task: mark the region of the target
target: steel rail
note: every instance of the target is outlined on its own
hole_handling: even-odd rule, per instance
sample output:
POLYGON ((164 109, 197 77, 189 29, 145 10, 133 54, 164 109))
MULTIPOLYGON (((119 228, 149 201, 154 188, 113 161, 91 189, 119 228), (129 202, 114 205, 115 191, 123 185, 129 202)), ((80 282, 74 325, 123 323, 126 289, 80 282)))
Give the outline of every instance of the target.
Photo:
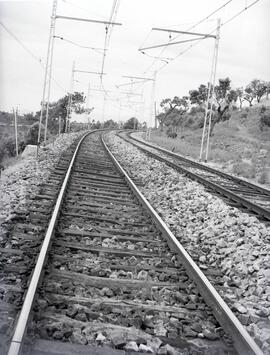
POLYGON ((32 276, 20 313, 10 345, 8 351, 8 355, 18 355, 22 349, 24 338, 26 331, 28 322, 32 308, 39 283, 41 279, 42 272, 50 249, 51 241, 54 231, 59 213, 63 200, 64 196, 71 172, 73 166, 82 142, 87 136, 96 131, 92 131, 87 133, 82 137, 77 146, 70 163, 67 171, 52 214, 38 257, 32 276))
POLYGON ((240 355, 263 355, 262 351, 255 342, 234 314, 226 303, 221 297, 213 286, 204 274, 174 235, 166 224, 142 194, 123 168, 119 163, 104 141, 103 137, 101 137, 102 143, 108 154, 112 159, 114 164, 129 186, 146 211, 151 215, 152 220, 164 236, 173 252, 177 253, 180 264, 183 264, 189 276, 193 279, 205 301, 211 308, 218 321, 233 339, 235 348, 240 355))
POLYGON ((264 188, 253 184, 249 182, 235 176, 233 176, 227 173, 220 171, 209 166, 205 166, 205 165, 191 159, 184 157, 179 154, 170 151, 164 148, 151 144, 147 142, 144 142, 130 135, 134 132, 129 132, 128 134, 129 138, 145 145, 158 150, 178 159, 188 163, 202 170, 208 171, 237 182, 244 186, 246 186, 270 196, 270 190, 264 188))
MULTIPOLYGON (((202 177, 197 174, 186 169, 170 161, 166 160, 166 158, 159 156, 136 144, 131 141, 126 140, 137 147, 147 154, 156 159, 166 164, 174 169, 179 171, 183 173, 192 179, 197 181, 224 196, 237 203, 239 203, 247 209, 254 212, 265 219, 270 220, 270 210, 264 208, 252 202, 217 184, 202 177)), ((150 146, 152 148, 159 150, 161 150, 156 148, 156 147, 140 141, 140 140, 132 138, 137 141, 141 144, 150 146)), ((214 168, 213 170, 218 174, 218 170, 217 172, 214 168)), ((229 175, 232 180, 234 178, 229 175)), ((163 153, 165 151, 162 149, 163 153)), ((243 180, 240 179, 242 183, 243 180)), ((120 137, 124 139, 124 137, 120 137)))
POLYGON ((200 291, 207 301, 213 310, 219 322, 230 334, 235 342, 236 348, 239 352, 239 354, 263 354, 262 352, 248 333, 232 312, 200 269, 173 234, 165 223, 141 193, 125 171, 121 166, 102 139, 102 142, 105 148, 118 170, 124 178, 135 195, 144 207, 150 214, 153 221, 163 233, 173 251, 177 252, 189 275, 195 280, 196 284, 200 286, 200 291))

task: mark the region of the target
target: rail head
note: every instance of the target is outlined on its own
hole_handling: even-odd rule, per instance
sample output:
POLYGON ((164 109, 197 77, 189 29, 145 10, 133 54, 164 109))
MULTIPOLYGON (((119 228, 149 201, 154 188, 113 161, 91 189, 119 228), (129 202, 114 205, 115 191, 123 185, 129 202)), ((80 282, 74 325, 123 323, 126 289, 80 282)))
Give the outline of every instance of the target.
POLYGON ((240 355, 263 355, 262 351, 255 342, 228 306, 215 289, 201 270, 193 260, 165 223, 143 195, 117 160, 106 144, 102 136, 102 142, 107 152, 113 161, 118 170, 124 178, 127 183, 144 208, 148 211, 153 221, 166 239, 172 251, 176 253, 180 259, 190 277, 192 278, 198 287, 200 292, 212 310, 219 322, 233 339, 235 347, 239 354, 240 355))
POLYGON ((63 201, 64 196, 70 176, 71 172, 73 166, 79 150, 82 143, 87 136, 95 131, 85 133, 77 145, 77 146, 70 162, 63 182, 54 207, 46 233, 41 247, 28 289, 17 321, 12 339, 9 348, 7 355, 19 355, 21 351, 23 344, 24 336, 26 332, 28 322, 34 301, 37 290, 41 279, 42 272, 50 247, 52 238, 61 206, 63 201))

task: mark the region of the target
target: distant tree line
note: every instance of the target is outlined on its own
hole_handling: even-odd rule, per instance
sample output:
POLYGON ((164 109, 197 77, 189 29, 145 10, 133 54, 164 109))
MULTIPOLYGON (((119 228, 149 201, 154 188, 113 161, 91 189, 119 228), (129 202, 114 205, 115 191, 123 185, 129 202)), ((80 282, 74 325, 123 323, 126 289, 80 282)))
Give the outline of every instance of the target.
MULTIPOLYGON (((27 144, 37 144, 40 116, 41 112, 40 110, 36 112, 27 113, 23 115, 19 114, 17 115, 19 127, 18 133, 19 153, 24 149, 27 144)), ((68 95, 65 96, 54 102, 49 103, 48 110, 48 132, 47 136, 49 139, 59 133, 59 119, 60 121, 60 133, 65 133, 67 126, 68 95)), ((16 156, 14 130, 14 114, 8 112, 0 111, 0 125, 2 124, 4 130, 0 130, 0 163, 5 157, 16 156)), ((138 118, 132 117, 122 124, 120 124, 111 119, 109 119, 102 123, 93 119, 87 122, 89 123, 71 122, 71 130, 76 131, 87 128, 92 129, 98 129, 102 128, 107 129, 115 129, 125 127, 125 128, 138 129, 139 125, 138 118)), ((89 116, 93 109, 85 109, 83 105, 85 102, 85 96, 83 92, 74 92, 71 98, 71 107, 72 111, 78 114, 87 113, 89 116)), ((43 141, 45 124, 46 108, 43 113, 43 118, 41 128, 41 141, 43 141)))
MULTIPOLYGON (((198 127, 202 127, 204 114, 209 91, 209 85, 201 84, 198 88, 189 91, 189 95, 181 97, 176 96, 172 98, 163 99, 160 104, 161 111, 156 118, 158 120, 161 131, 166 125, 168 136, 173 137, 177 136, 176 130, 183 124, 190 125, 194 124, 198 127)), ((219 122, 225 121, 229 119, 231 115, 231 109, 236 109, 238 106, 241 111, 245 100, 251 107, 255 102, 260 103, 263 97, 268 99, 270 91, 270 82, 263 81, 258 79, 252 80, 244 89, 243 87, 234 89, 231 88, 231 81, 229 77, 218 80, 218 84, 214 87, 213 108, 213 113, 211 131, 211 135, 215 125, 219 122)), ((267 121, 268 122, 266 110, 262 113, 264 125, 267 121)))

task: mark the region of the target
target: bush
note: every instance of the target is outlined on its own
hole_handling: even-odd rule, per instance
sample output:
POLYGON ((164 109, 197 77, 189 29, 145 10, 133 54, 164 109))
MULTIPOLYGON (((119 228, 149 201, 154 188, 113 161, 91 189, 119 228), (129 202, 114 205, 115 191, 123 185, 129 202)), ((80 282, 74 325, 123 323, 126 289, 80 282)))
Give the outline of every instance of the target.
POLYGON ((267 170, 265 169, 264 169, 258 178, 258 183, 263 184, 268 183, 269 179, 269 175, 267 170))
POLYGON ((267 109, 264 105, 261 107, 260 114, 260 121, 261 129, 263 129, 263 126, 267 126, 270 127, 270 109, 268 106, 267 109))
POLYGON ((254 165, 252 165, 246 162, 242 162, 238 163, 235 163, 232 170, 234 174, 245 177, 246 178, 254 178, 255 176, 255 169, 254 165))
POLYGON ((241 118, 247 118, 248 114, 247 112, 242 112, 240 115, 241 118))
POLYGON ((176 138, 177 137, 177 133, 173 131, 173 128, 171 127, 169 127, 166 132, 167 136, 167 137, 172 138, 176 138))
POLYGON ((192 126, 193 125, 195 121, 194 122, 194 117, 193 117, 190 115, 189 114, 186 118, 185 122, 185 126, 188 127, 192 126))
POLYGON ((175 132, 171 132, 167 133, 167 136, 171 138, 176 138, 177 137, 177 133, 175 132))
POLYGON ((14 138, 10 138, 6 141, 5 146, 5 150, 8 156, 15 156, 16 154, 16 143, 14 138))
MULTIPOLYGON (((32 144, 36 145, 37 144, 38 136, 39 126, 39 122, 34 122, 36 123, 32 124, 27 132, 26 137, 26 143, 28 144, 32 144)), ((41 139, 43 139, 44 135, 44 127, 42 124, 41 129, 41 139)))
POLYGON ((3 143, 1 141, 0 148, 0 164, 2 162, 5 156, 5 148, 3 143))
MULTIPOLYGON (((9 138, 7 139, 2 141, 0 147, 0 162, 2 162, 3 161, 5 157, 15 157, 16 155, 16 145, 15 138, 9 138)), ((24 141, 19 139, 18 140, 18 153, 21 153, 24 149, 26 145, 24 141)))
POLYGON ((189 114, 193 116, 198 114, 199 113, 203 113, 205 112, 205 108, 204 108, 200 106, 194 106, 192 107, 191 108, 189 114))

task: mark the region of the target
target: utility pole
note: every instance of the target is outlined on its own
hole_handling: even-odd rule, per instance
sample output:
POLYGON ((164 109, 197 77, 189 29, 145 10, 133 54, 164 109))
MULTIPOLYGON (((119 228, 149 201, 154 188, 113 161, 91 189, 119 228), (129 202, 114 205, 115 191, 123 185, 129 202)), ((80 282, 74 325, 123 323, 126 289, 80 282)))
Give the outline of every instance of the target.
POLYGON ((59 115, 58 120, 58 125, 59 123, 58 132, 58 136, 60 136, 61 132, 61 118, 59 115))
POLYGON ((153 77, 152 85, 151 100, 151 112, 150 125, 150 129, 151 131, 151 126, 154 127, 155 125, 155 93, 156 81, 157 71, 155 71, 153 77))
POLYGON ((70 90, 68 96, 68 104, 67 109, 66 122, 65 131, 66 133, 69 132, 70 128, 70 117, 71 111, 72 97, 73 93, 74 79, 75 65, 75 61, 73 61, 72 68, 71 77, 70 86, 70 90))
POLYGON ((16 110, 13 108, 14 118, 15 135, 15 141, 16 153, 17 158, 18 156, 18 139, 17 124, 17 107, 16 110))
MULTIPOLYGON (((185 43, 195 41, 211 38, 215 38, 215 50, 212 65, 211 71, 211 75, 210 84, 211 82, 210 90, 212 93, 215 77, 216 67, 218 47, 219 40, 220 26, 220 18, 218 21, 217 34, 215 35, 204 33, 198 33, 187 31, 182 31, 163 28, 152 28, 153 31, 157 31, 168 32, 169 34, 174 33, 178 33, 184 35, 189 35, 194 37, 188 39, 179 41, 166 43, 139 48, 139 51, 143 51, 155 48, 167 47, 173 45, 185 43)), ((212 101, 210 112, 210 124, 211 126, 211 122, 212 108, 213 102, 212 101)), ((208 91, 207 106, 211 96, 209 92, 208 91)), ((204 139, 205 128, 205 126, 203 132, 203 136, 202 143, 204 139)), ((202 152, 202 148, 201 146, 201 151, 200 158, 201 160, 202 152)), ((208 105, 206 108, 206 113, 208 110, 208 105)), ((207 118, 208 116, 208 112, 206 116, 207 118)), ((206 122, 205 125, 206 127, 206 122)), ((207 161, 207 156, 206 159, 207 161)))
POLYGON ((51 83, 52 71, 53 55, 54 51, 55 29, 55 25, 56 17, 54 17, 52 21, 53 21, 52 36, 51 52, 49 66, 49 72, 48 79, 49 77, 48 84, 48 90, 46 102, 46 114, 45 125, 44 140, 44 144, 46 144, 47 136, 48 121, 49 111, 49 105, 51 89, 51 83))
POLYGON ((156 100, 154 104, 155 116, 155 126, 154 126, 156 130, 157 128, 157 115, 156 104, 156 100))
POLYGON ((50 28, 48 44, 46 61, 44 78, 43 89, 40 117, 39 122, 38 139, 37 146, 39 147, 41 139, 41 130, 43 118, 44 109, 45 105, 45 98, 46 94, 47 84, 50 79, 49 80, 48 75, 49 61, 52 65, 52 57, 54 41, 55 25, 56 16, 57 4, 57 0, 54 0, 53 3, 52 11, 50 28))
POLYGON ((118 117, 118 121, 122 120, 121 119, 121 114, 122 104, 120 100, 119 101, 118 117))
MULTIPOLYGON (((157 73, 155 70, 153 77, 153 78, 144 77, 130 76, 124 75, 123 78, 127 78, 131 80, 132 82, 130 83, 119 85, 117 86, 119 87, 125 85, 132 85, 135 83, 144 83, 148 81, 152 81, 152 85, 151 96, 150 101, 151 99, 150 108, 150 125, 152 122, 153 118, 155 114, 154 104, 155 100, 155 89, 156 77, 157 73), (133 81, 134 79, 139 81, 133 82, 133 81)), ((149 131, 147 136, 150 140, 150 131, 149 131)))
MULTIPOLYGON (((86 106, 86 110, 90 109, 89 108, 90 94, 90 81, 89 81, 87 93, 86 106)), ((90 126, 89 117, 90 113, 87 112, 86 115, 86 122, 88 123, 86 123, 88 130, 90 130, 90 126)))
MULTIPOLYGON (((94 72, 90 71, 80 70, 74 69, 74 74, 75 72, 97 75, 101 77, 104 75, 106 75, 106 73, 94 72)), ((93 91, 100 91, 104 93, 104 100, 105 100, 105 94, 110 91, 106 90, 107 91, 100 89, 91 89, 93 91)), ((89 83, 87 99, 89 103, 90 96, 90 83, 89 81, 89 83)), ((105 101, 103 103, 103 117, 104 119, 105 102, 105 101)), ((73 80, 74 82, 74 79, 73 80)))
POLYGON ((204 125, 202 135, 200 153, 199 160, 201 161, 202 160, 204 144, 206 132, 207 123, 208 121, 208 128, 206 146, 205 158, 205 162, 207 162, 208 158, 209 146, 211 129, 213 109, 214 99, 214 92, 216 76, 216 72, 218 55, 218 49, 219 45, 220 35, 221 20, 219 19, 218 18, 217 26, 217 30, 215 38, 214 50, 212 59, 210 79, 208 90, 206 106, 205 110, 204 125))
MULTIPOLYGON (((102 73, 89 71, 75 69, 75 63, 73 60, 71 79, 69 96, 68 97, 68 103, 66 121, 66 130, 64 131, 68 132, 70 128, 70 120, 72 100, 72 97, 74 89, 74 78, 75 72, 86 74, 92 74, 101 76, 102 75, 106 75, 105 73, 101 74, 102 73)), ((90 81, 89 84, 87 97, 88 103, 86 103, 86 108, 88 104, 89 106, 90 87, 90 81)), ((94 90, 97 91, 104 91, 102 90, 94 90)))
POLYGON ((103 101, 102 114, 102 121, 104 124, 105 113, 106 99, 106 93, 104 93, 103 101))

